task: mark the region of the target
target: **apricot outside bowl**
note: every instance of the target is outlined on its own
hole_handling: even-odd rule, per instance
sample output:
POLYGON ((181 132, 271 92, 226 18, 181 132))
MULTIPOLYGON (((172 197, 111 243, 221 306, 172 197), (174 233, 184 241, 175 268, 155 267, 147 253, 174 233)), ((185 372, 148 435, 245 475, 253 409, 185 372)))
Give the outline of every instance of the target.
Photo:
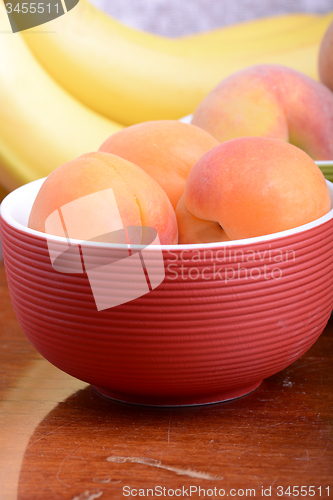
MULTIPOLYGON (((333 158, 332 160, 320 161, 315 161, 315 162, 322 172, 325 178, 330 181, 333 182, 333 158)), ((179 120, 185 123, 191 123, 192 119, 192 114, 180 118, 182 119, 179 120)))
MULTIPOLYGON (((223 401, 244 395, 258 387, 262 380, 282 370, 304 354, 321 334, 331 314, 333 294, 333 210, 315 221, 297 228, 266 236, 230 242, 198 245, 148 246, 145 252, 146 275, 153 280, 159 257, 163 256, 165 276, 160 285, 141 295, 138 287, 137 298, 103 310, 97 308, 87 270, 66 268, 68 244, 67 239, 44 234, 27 228, 29 213, 43 179, 26 185, 9 194, 2 203, 0 220, 6 273, 13 306, 24 333, 37 350, 51 363, 65 372, 92 385, 103 395, 122 401, 150 405, 192 405, 223 401), (62 258, 63 271, 53 268, 50 257, 50 244, 57 247, 62 258)), ((94 258, 95 268, 102 267, 113 252, 118 260, 124 246, 91 242, 71 243, 79 248, 81 257, 88 252, 94 258)), ((119 276, 112 286, 116 295, 120 293, 126 283, 135 290, 143 274, 143 267, 119 276)), ((333 199, 333 184, 327 181, 328 186, 333 199)), ((101 281, 101 289, 109 284, 101 281)))

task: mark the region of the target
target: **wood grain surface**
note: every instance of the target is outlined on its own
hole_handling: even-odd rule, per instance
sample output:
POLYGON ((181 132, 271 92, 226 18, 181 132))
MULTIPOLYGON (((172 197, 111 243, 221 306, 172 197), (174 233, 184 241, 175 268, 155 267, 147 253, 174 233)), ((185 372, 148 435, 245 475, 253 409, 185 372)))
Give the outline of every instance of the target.
POLYGON ((285 498, 308 497, 326 499, 333 498, 333 320, 329 322, 323 334, 307 353, 288 368, 264 381, 260 387, 249 395, 226 403, 184 408, 154 408, 124 404, 104 398, 87 385, 63 373, 42 358, 25 338, 12 309, 3 266, 0 266, 0 500, 80 500, 136 498, 223 498, 285 498))

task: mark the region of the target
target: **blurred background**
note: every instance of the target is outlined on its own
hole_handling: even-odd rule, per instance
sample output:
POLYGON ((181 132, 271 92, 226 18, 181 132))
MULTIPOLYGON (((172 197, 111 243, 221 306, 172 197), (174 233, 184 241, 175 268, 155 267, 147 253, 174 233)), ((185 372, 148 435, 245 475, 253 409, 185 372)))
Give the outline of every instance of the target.
POLYGON ((219 27, 263 17, 294 12, 308 12, 320 14, 326 13, 333 9, 333 0, 219 0, 91 0, 91 2, 126 25, 149 32, 171 37, 175 37, 210 30, 219 27))

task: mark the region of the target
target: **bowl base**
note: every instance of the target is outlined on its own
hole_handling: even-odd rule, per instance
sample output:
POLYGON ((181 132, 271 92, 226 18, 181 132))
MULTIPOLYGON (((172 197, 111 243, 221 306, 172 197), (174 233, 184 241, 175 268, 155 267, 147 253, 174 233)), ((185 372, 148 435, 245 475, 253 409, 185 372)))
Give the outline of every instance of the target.
POLYGON ((148 406, 168 407, 183 406, 190 406, 212 404, 223 402, 244 396, 255 390, 263 382, 261 380, 249 385, 230 390, 228 390, 202 395, 180 396, 177 398, 171 396, 167 396, 141 395, 124 393, 99 387, 93 386, 96 391, 107 398, 120 402, 148 406))

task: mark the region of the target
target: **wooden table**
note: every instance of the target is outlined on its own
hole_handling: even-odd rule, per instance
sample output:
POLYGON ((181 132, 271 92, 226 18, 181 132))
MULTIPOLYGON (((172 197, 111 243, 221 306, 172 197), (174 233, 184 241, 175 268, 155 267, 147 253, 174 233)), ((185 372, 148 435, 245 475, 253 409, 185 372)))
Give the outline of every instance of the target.
POLYGON ((172 498, 212 498, 251 498, 296 498, 333 499, 333 319, 329 322, 323 334, 307 353, 288 368, 264 381, 258 389, 243 398, 220 404, 183 408, 153 408, 123 404, 102 397, 89 386, 63 373, 42 358, 26 339, 15 317, 6 283, 4 268, 0 267, 0 500, 80 500, 136 498, 172 498))

